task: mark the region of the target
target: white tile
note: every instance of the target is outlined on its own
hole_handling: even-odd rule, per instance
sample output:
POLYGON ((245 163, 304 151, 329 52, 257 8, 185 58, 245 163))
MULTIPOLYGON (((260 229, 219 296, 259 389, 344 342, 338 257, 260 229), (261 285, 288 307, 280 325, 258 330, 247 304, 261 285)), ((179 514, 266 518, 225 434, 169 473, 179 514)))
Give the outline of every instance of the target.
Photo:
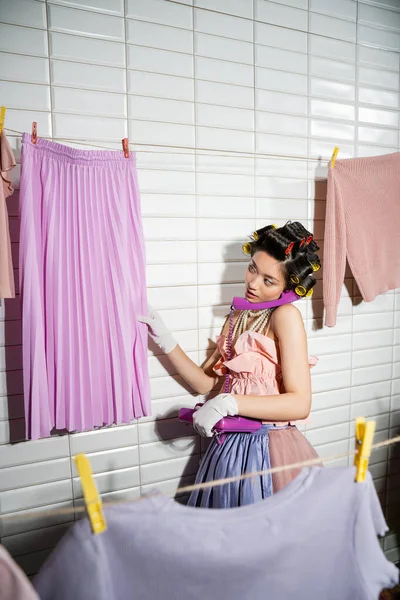
POLYGON ((358 40, 358 44, 365 44, 384 49, 385 48, 390 50, 399 51, 400 49, 400 34, 395 32, 391 32, 387 30, 375 28, 365 25, 359 25, 357 30, 358 40))
POLYGON ((185 265, 183 268, 182 265, 161 264, 159 265, 147 265, 146 273, 147 285, 152 286, 188 285, 195 285, 197 282, 197 267, 195 264, 185 265))
POLYGON ((240 109, 229 107, 216 106, 205 104, 196 103, 196 121, 197 125, 216 127, 220 127, 232 129, 252 131, 254 128, 254 114, 252 110, 240 109))
POLYGON ((373 109, 363 107, 359 107, 358 111, 359 117, 359 122, 367 122, 373 124, 378 124, 387 126, 392 127, 398 127, 398 112, 373 109))
POLYGON ((196 55, 252 65, 253 63, 253 44, 248 42, 226 38, 195 32, 194 42, 196 55))
POLYGON ((362 333, 355 333, 353 336, 353 350, 358 350, 363 349, 383 347, 392 345, 393 335, 392 330, 389 329, 381 331, 369 331, 362 333))
POLYGON ((396 11, 391 11, 384 8, 380 8, 373 6, 369 6, 361 2, 358 11, 358 19, 359 23, 364 23, 375 26, 392 29, 398 31, 400 28, 400 12, 396 11))
POLYGON ((278 154, 304 157, 307 153, 307 138, 302 139, 302 138, 259 133, 256 137, 257 152, 278 154))
POLYGON ((112 141, 116 139, 121 139, 127 136, 125 120, 101 117, 71 115, 55 114, 53 118, 53 132, 56 137, 83 140, 108 140, 112 141))
MULTIPOLYGON (((243 219, 208 219, 200 218, 198 221, 198 238, 202 240, 233 240, 243 238, 243 233, 246 229, 246 221, 243 219)), ((250 231, 252 230, 251 224, 247 229, 250 231)))
MULTIPOLYGON (((244 284, 226 284, 222 285, 213 285, 199 286, 199 306, 230 305, 234 296, 243 295, 244 284)), ((217 327, 214 335, 219 335, 221 331, 221 327, 217 327)), ((206 335, 210 335, 210 331, 207 331, 206 335)))
POLYGON ((130 119, 129 124, 129 137, 138 144, 160 144, 171 145, 171 138, 176 146, 194 146, 194 127, 188 125, 184 125, 172 123, 162 123, 146 121, 142 121, 130 119))
POLYGON ((29 84, 0 81, 0 94, 2 103, 8 108, 33 110, 46 111, 50 110, 50 88, 46 86, 40 85, 29 84))
POLYGON ((10 25, 0 23, 0 51, 9 52, 35 56, 47 56, 48 54, 47 32, 27 27, 21 27, 10 25))
POLYGON ((256 203, 258 217, 264 219, 271 219, 276 220, 277 217, 288 220, 292 218, 301 221, 307 218, 307 201, 282 199, 257 198, 256 203))
POLYGON ((256 158, 255 171, 257 176, 262 176, 279 177, 293 179, 291 178, 307 179, 307 162, 299 160, 291 160, 284 158, 275 158, 269 157, 270 158, 256 158))
POLYGON ((251 19, 253 16, 252 3, 247 0, 195 0, 194 5, 200 8, 204 8, 228 14, 251 19))
MULTIPOLYGON (((188 173, 183 171, 179 172, 157 170, 157 177, 154 176, 154 171, 141 169, 139 173, 139 182, 143 191, 149 193, 173 192, 179 194, 191 194, 195 193, 194 186, 194 174, 189 172, 188 173)), ((187 221, 183 223, 183 227, 188 226, 192 231, 192 226, 189 227, 188 219, 187 221)), ((159 227, 157 231, 164 231, 163 227, 159 227)), ((185 239, 192 239, 188 238, 185 235, 185 239)), ((183 233, 180 231, 179 236, 183 233)))
POLYGON ((306 10, 307 10, 308 6, 308 0, 274 0, 276 3, 294 7, 297 8, 302 8, 306 10))
POLYGON ((195 31, 212 34, 244 41, 253 42, 253 23, 249 20, 233 16, 220 14, 196 8, 194 11, 194 23, 195 31))
POLYGON ((160 194, 141 194, 142 216, 162 216, 177 217, 181 216, 186 217, 194 217, 196 208, 195 203, 195 197, 188 195, 160 194))
POLYGON ((46 549, 54 547, 61 539, 67 531, 69 524, 63 524, 50 527, 37 531, 25 532, 21 534, 2 538, 2 543, 4 546, 12 556, 25 555, 31 552, 39 552, 46 549))
MULTIPOLYGON (((168 328, 169 329, 174 331, 187 330, 191 330, 197 326, 197 308, 180 308, 178 309, 167 309, 169 310, 162 309, 158 312, 168 328)), ((189 265, 185 265, 184 269, 189 268, 189 265)), ((168 373, 167 372, 162 374, 167 377, 168 373)), ((168 357, 164 355, 164 356, 168 363, 168 357)))
POLYGON ((172 309, 196 306, 197 304, 197 288, 193 286, 191 287, 187 286, 185 287, 174 287, 158 289, 152 289, 148 290, 148 300, 152 306, 156 309, 168 308, 172 309))
POLYGON ((65 501, 72 499, 72 480, 67 480, 39 485, 29 486, 0 493, 0 499, 1 513, 5 513, 23 510, 28 508, 42 506, 48 504, 52 504, 65 501))
POLYGON ((119 41, 124 41, 124 21, 122 18, 91 11, 78 11, 72 8, 53 5, 49 4, 49 29, 53 31, 57 31, 119 41))
MULTIPOLYGON (((248 217, 249 213, 254 210, 254 201, 251 199, 243 203, 243 198, 229 196, 225 197, 219 196, 198 196, 198 215, 201 217, 215 218, 224 217, 229 214, 229 218, 248 217)), ((243 258, 242 254, 239 255, 243 258)))
POLYGON ((381 365, 392 362, 392 347, 383 347, 370 350, 365 350, 355 351, 353 354, 353 363, 352 361, 353 368, 356 368, 370 366, 381 365))
POLYGON ((380 68, 364 67, 359 67, 359 82, 364 84, 378 86, 398 90, 399 88, 398 73, 396 72, 385 70, 380 68))
POLYGON ((347 439, 349 435, 349 423, 343 423, 326 427, 322 427, 318 429, 309 431, 307 429, 307 438, 311 444, 315 446, 321 444, 325 444, 347 439))
POLYGON ((58 112, 91 115, 98 115, 122 118, 126 117, 126 108, 125 95, 112 93, 83 90, 53 87, 52 91, 53 111, 58 112))
POLYGON ((255 22, 255 43, 285 49, 297 52, 307 53, 307 34, 296 30, 262 23, 255 22))
POLYGON ((252 152, 254 149, 254 133, 249 131, 242 131, 226 130, 218 128, 198 127, 196 129, 196 142, 199 148, 214 149, 235 150, 241 152, 252 152))
POLYGON ((127 45, 128 55, 128 67, 132 69, 177 76, 182 77, 193 77, 193 57, 187 54, 151 48, 146 48, 142 46, 127 45))
MULTIPOLYGON (((93 479, 100 494, 102 495, 114 491, 126 489, 140 485, 140 480, 139 467, 135 467, 131 468, 112 471, 112 473, 107 473, 98 475, 94 475, 93 479)), ((72 479, 74 498, 79 498, 83 497, 83 494, 80 481, 79 479, 72 479)))
POLYGON ((327 121, 312 119, 310 131, 312 136, 329 138, 333 138, 347 140, 353 140, 355 131, 353 125, 348 124, 332 123, 331 121, 327 121))
POLYGON ((255 94, 256 110, 263 110, 273 112, 278 112, 305 115, 307 115, 307 98, 303 96, 297 96, 292 94, 268 91, 266 90, 256 90, 255 94))
POLYGON ((128 71, 129 85, 129 93, 138 95, 159 97, 178 100, 189 101, 194 101, 194 91, 193 81, 192 79, 138 71, 128 71))
POLYGON ((65 61, 51 60, 51 72, 52 84, 55 85, 74 87, 81 89, 94 89, 124 93, 126 90, 126 75, 124 70, 122 69, 108 67, 74 63, 65 61))
POLYGON ((250 88, 241 86, 237 86, 219 83, 203 81, 195 81, 196 91, 196 102, 226 106, 231 106, 241 108, 253 108, 254 100, 254 90, 250 88))
POLYGON ((199 194, 212 195, 220 195, 224 196, 229 195, 242 197, 245 196, 251 196, 254 192, 254 181, 253 177, 245 175, 241 175, 205 173, 197 173, 197 191, 199 194))
POLYGON ((313 372, 312 370, 313 377, 325 373, 338 372, 348 370, 352 368, 352 361, 350 352, 343 352, 336 354, 330 354, 329 357, 325 356, 320 358, 317 364, 313 368, 313 372))
POLYGON ((94 64, 99 64, 120 67, 125 67, 125 49, 124 44, 111 41, 93 38, 88 38, 80 36, 73 36, 62 33, 50 32, 50 56, 54 58, 94 64))
POLYGON ((25 82, 30 83, 49 84, 49 77, 48 60, 42 58, 12 54, 0 53, 0 58, 2 66, 1 77, 4 80, 25 82))
POLYGON ((387 91, 375 89, 376 88, 359 87, 359 102, 364 103, 378 105, 389 108, 399 108, 399 96, 397 92, 387 91))
POLYGON ((332 425, 347 423, 349 421, 350 413, 350 406, 341 406, 339 407, 326 409, 324 410, 313 410, 310 416, 310 421, 307 425, 307 433, 311 430, 316 429, 320 427, 326 427, 332 425))
POLYGON ((219 60, 209 58, 195 57, 195 66, 196 78, 216 82, 252 87, 254 84, 254 72, 252 66, 219 60))
MULTIPOLYGON (((126 448, 118 448, 100 452, 95 452, 87 455, 90 462, 91 467, 94 474, 104 473, 137 466, 139 463, 139 458, 138 445, 126 448)), ((74 459, 70 459, 70 466, 73 477, 77 477, 78 475, 74 459)))
POLYGON ((335 389, 337 390, 344 389, 350 386, 351 376, 351 371, 343 371, 345 372, 326 373, 319 375, 312 375, 312 385, 313 393, 325 392, 330 391, 335 389))
POLYGON ((28 27, 33 27, 42 29, 46 29, 46 8, 45 4, 34 0, 13 0, 11 1, 3 1, 1 5, 1 20, 3 23, 7 23, 15 25, 20 25, 28 27))
POLYGON ((348 405, 350 402, 350 388, 345 389, 341 389, 340 391, 334 390, 330 390, 325 392, 317 393, 313 393, 313 409, 318 410, 326 409, 341 406, 348 405))
POLYGON ((129 96, 129 115, 131 119, 142 119, 146 121, 164 121, 174 123, 184 123, 189 125, 194 123, 194 105, 190 102, 182 102, 178 100, 167 100, 163 98, 151 98, 147 96, 129 96))
POLYGON ((127 42, 130 43, 143 46, 149 46, 166 50, 188 53, 191 54, 193 51, 193 33, 189 31, 162 25, 127 19, 127 42))
POLYGON ((153 463, 141 466, 140 470, 141 476, 141 481, 143 485, 154 483, 161 481, 161 482, 169 478, 180 477, 183 472, 186 476, 187 475, 196 473, 198 468, 198 456, 197 455, 190 457, 186 457, 160 462, 162 463, 153 463))
POLYGON ((365 384, 370 383, 374 383, 380 381, 385 381, 391 378, 391 365, 381 365, 377 366, 372 366, 367 368, 353 369, 352 376, 352 385, 356 386, 365 384))
POLYGON ((351 335, 342 335, 338 336, 333 336, 326 338, 310 338, 308 343, 309 351, 310 353, 319 357, 330 353, 347 352, 351 352, 351 335))
POLYGON ((71 455, 82 453, 86 453, 97 452, 131 446, 136 446, 138 442, 137 431, 137 424, 132 425, 115 427, 110 427, 94 431, 69 435, 70 441, 71 455))
POLYGON ((314 13, 310 13, 310 32, 316 34, 352 42, 356 42, 356 23, 353 22, 335 18, 314 13))
POLYGON ((74 513, 66 514, 54 514, 50 511, 56 511, 60 509, 72 508, 72 502, 69 501, 43 507, 35 508, 31 508, 27 511, 22 511, 15 513, 15 518, 6 518, 11 516, 6 514, 4 518, 0 517, 0 523, 3 539, 7 536, 15 535, 20 533, 24 534, 29 531, 39 531, 46 527, 74 520, 74 513))
POLYGON ((123 5, 123 0, 115 0, 112 4, 107 0, 51 0, 53 4, 59 4, 87 10, 91 10, 96 12, 100 12, 112 14, 119 16, 123 16, 124 12, 123 5))
POLYGON ((371 383, 351 388, 351 402, 360 402, 370 400, 374 400, 384 398, 390 395, 391 382, 389 380, 375 383, 371 383))
MULTIPOLYGON (((198 259, 200 263, 205 262, 240 260, 247 262, 246 257, 243 253, 242 248, 242 243, 238 242, 234 243, 230 243, 225 241, 198 241, 198 259)), ((221 213, 222 213, 224 205, 228 200, 220 197, 217 203, 214 200, 214 206, 217 204, 217 211, 219 208, 219 203, 222 202, 221 213)), ((243 203, 238 198, 236 208, 239 214, 239 211, 243 212, 243 203), (241 202, 242 209, 237 205, 241 202)), ((200 202, 199 211, 204 210, 200 202)), ((209 200, 211 204, 211 198, 205 198, 205 200, 209 200)))
POLYGON ((373 128, 363 127, 358 127, 358 138, 360 142, 377 144, 386 145, 396 148, 397 145, 398 133, 397 131, 392 131, 384 129, 373 128))
POLYGON ((246 265, 242 263, 216 263, 212 264, 199 264, 198 269, 198 285, 222 283, 240 283, 244 281, 246 265))
POLYGON ((256 12, 255 16, 256 20, 277 26, 299 30, 307 31, 308 16, 307 11, 277 4, 268 0, 256 0, 255 8, 256 12))
POLYGON ((385 414, 390 412, 390 398, 381 398, 376 400, 364 401, 351 404, 351 419, 355 419, 360 416, 363 416, 367 418, 376 417, 379 415, 385 414))
POLYGON ((310 107, 311 115, 314 116, 329 118, 345 120, 354 121, 355 115, 355 107, 351 105, 340 103, 329 102, 315 99, 310 99, 310 107))
POLYGON ((276 114, 277 113, 256 112, 256 130, 259 132, 274 133, 288 135, 294 135, 307 136, 307 117, 300 117, 276 114))
POLYGON ((311 80, 311 84, 310 91, 312 96, 320 96, 342 100, 354 101, 355 97, 355 86, 350 84, 346 84, 312 77, 311 80))
POLYGON ((358 53, 358 59, 360 63, 361 63, 379 66, 388 69, 399 71, 399 62, 398 57, 396 53, 388 52, 384 50, 379 49, 360 45, 358 53))
POLYGON ((256 67, 256 87, 263 89, 273 90, 295 94, 307 94, 307 77, 304 75, 293 73, 289 73, 256 67))
POLYGON ((282 198, 291 198, 302 199, 307 197, 307 183, 305 180, 292 178, 266 177, 258 176, 256 180, 256 195, 260 196, 276 198, 277 199, 282 198))
MULTIPOLYGON (((355 78, 355 64, 318 56, 310 56, 309 61, 310 75, 325 78, 329 72, 329 76, 333 79, 348 81, 353 82, 355 78)), ((326 41, 333 41, 326 38, 322 38, 326 41)))
POLYGON ((146 242, 146 258, 147 264, 172 263, 176 263, 180 261, 181 263, 196 262, 197 255, 195 242, 187 241, 182 241, 178 244, 174 241, 165 241, 161 242, 153 241, 146 242))
POLYGON ((307 74, 307 55, 276 48, 260 45, 255 45, 255 64, 262 67, 297 73, 303 74, 307 74))
MULTIPOLYGON (((192 455, 194 452, 198 454, 200 451, 200 437, 192 435, 194 436, 180 438, 175 440, 171 443, 167 444, 163 441, 147 444, 141 444, 140 449, 140 457, 141 465, 145 465, 149 463, 154 463, 160 461, 175 459, 192 455)), ((189 430, 187 435, 190 435, 189 430)))
POLYGON ((70 470, 69 459, 68 457, 56 460, 49 460, 37 463, 20 465, 1 469, 0 488, 0 492, 32 485, 47 483, 53 481, 68 479, 70 476, 70 470))
POLYGON ((162 0, 146 0, 146 3, 139 0, 127 0, 127 11, 126 16, 132 18, 139 19, 144 21, 151 22, 182 28, 192 29, 192 8, 175 3, 162 0))
POLYGON ((352 0, 336 0, 334 4, 328 0, 310 0, 310 11, 320 13, 351 20, 355 21, 357 18, 357 3, 352 0))
POLYGON ((164 218, 151 218, 145 217, 143 220, 143 226, 146 239, 151 240, 164 239, 168 240, 171 239, 175 241, 181 239, 186 240, 195 239, 196 232, 194 219, 177 219, 169 218, 167 222, 164 218))
MULTIPOLYGON (((151 399, 166 398, 170 396, 186 395, 190 391, 190 387, 184 381, 180 376, 176 376, 172 377, 171 376, 167 377, 163 377, 151 379, 150 383, 151 391, 151 399)), ((179 337, 176 335, 178 343, 179 343, 179 337)), ((191 348, 191 350, 195 350, 198 348, 191 348)), ((182 333, 188 333, 187 331, 182 333)))
POLYGON ((193 150, 188 149, 180 151, 178 149, 174 152, 165 152, 162 148, 158 148, 153 146, 141 148, 139 144, 136 148, 140 148, 140 152, 136 156, 138 169, 173 170, 181 172, 194 171, 195 167, 195 158, 193 150))

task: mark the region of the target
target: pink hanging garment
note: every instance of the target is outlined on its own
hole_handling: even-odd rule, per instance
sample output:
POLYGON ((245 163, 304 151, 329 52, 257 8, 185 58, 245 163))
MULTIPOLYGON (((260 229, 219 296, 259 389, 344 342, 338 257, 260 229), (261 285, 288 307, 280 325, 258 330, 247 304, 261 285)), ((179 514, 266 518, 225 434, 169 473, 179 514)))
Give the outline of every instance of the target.
POLYGON ((323 285, 324 304, 326 310, 325 325, 332 326, 336 325, 336 315, 345 274, 346 258, 364 300, 371 303, 378 294, 400 287, 400 152, 376 157, 336 160, 334 168, 329 167, 324 246, 323 285))
POLYGON ((23 134, 20 204, 21 216, 20 267, 22 310, 25 414, 27 437, 33 439, 48 436, 52 429, 74 431, 89 430, 103 425, 127 423, 150 412, 149 381, 147 367, 147 326, 137 322, 137 314, 146 314, 145 255, 135 157, 127 159, 121 151, 90 151, 70 148, 40 138, 34 145, 29 134, 23 134))
POLYGON ((16 164, 12 150, 3 129, 0 138, 0 173, 1 177, 0 188, 0 298, 14 298, 15 294, 14 275, 13 270, 10 239, 8 215, 6 200, 14 191, 10 180, 9 172, 16 164))
POLYGON ((39 600, 39 597, 29 580, 18 565, 15 562, 4 547, 0 545, 0 600, 39 600))

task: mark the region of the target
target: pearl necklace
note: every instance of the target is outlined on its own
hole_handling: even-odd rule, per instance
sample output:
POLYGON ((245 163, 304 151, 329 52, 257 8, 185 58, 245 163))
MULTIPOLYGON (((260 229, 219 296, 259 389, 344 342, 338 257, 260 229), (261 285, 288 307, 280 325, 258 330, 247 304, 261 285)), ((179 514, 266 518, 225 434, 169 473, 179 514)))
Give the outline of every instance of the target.
POLYGON ((241 311, 237 320, 234 327, 233 332, 232 339, 234 340, 238 338, 241 334, 248 330, 249 331, 260 332, 264 330, 274 309, 271 308, 258 311, 248 310, 241 311), (250 326, 247 328, 247 324, 249 317, 254 319, 250 326))

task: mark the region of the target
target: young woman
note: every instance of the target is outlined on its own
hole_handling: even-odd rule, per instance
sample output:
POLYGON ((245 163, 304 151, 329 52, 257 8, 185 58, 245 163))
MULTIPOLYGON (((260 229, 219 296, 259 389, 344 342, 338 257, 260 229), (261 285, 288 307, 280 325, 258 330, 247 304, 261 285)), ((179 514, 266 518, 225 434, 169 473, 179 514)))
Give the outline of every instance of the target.
MULTIPOLYGON (((194 413, 193 425, 202 436, 213 437, 213 426, 223 417, 239 415, 263 421, 262 429, 254 433, 230 433, 221 445, 213 438, 202 460, 195 483, 235 476, 318 457, 316 452, 296 426, 294 422, 306 419, 310 413, 311 397, 310 367, 316 363, 316 358, 308 358, 306 334, 300 311, 292 304, 285 304, 278 307, 255 311, 249 310, 235 312, 230 360, 227 360, 227 349, 229 318, 225 323, 215 351, 202 367, 197 366, 181 349, 156 312, 150 308, 149 316, 138 319, 148 325, 151 337, 168 356, 175 369, 197 393, 204 395, 210 393, 228 369, 231 393, 221 393, 208 401, 194 413)), ((271 225, 256 231, 242 250, 251 257, 245 274, 245 296, 250 303, 260 303, 279 299, 284 291, 294 290, 299 297, 310 296, 316 280, 313 274, 321 267, 316 253, 319 249, 311 234, 298 222, 288 222, 281 228, 271 225)), ((300 472, 294 469, 271 475, 256 477, 193 492, 189 500, 189 505, 214 508, 226 508, 250 504, 269 496, 283 487, 300 472)))

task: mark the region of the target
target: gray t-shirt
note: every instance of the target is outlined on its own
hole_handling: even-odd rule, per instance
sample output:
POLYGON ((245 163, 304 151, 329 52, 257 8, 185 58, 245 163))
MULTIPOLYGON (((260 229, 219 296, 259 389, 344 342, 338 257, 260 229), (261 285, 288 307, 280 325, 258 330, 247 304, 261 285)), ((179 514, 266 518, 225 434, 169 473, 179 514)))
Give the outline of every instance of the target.
POLYGON ((354 483, 355 468, 305 469, 285 488, 272 497, 253 505, 229 509, 206 509, 183 506, 161 495, 155 495, 141 501, 106 509, 107 532, 93 536, 87 519, 77 522, 65 536, 38 575, 34 584, 42 600, 201 600, 214 597, 220 600, 252 600, 256 599, 297 600, 368 600, 377 599, 382 588, 394 586, 398 581, 398 569, 385 558, 377 538, 386 532, 387 528, 370 475, 365 483, 354 483))

